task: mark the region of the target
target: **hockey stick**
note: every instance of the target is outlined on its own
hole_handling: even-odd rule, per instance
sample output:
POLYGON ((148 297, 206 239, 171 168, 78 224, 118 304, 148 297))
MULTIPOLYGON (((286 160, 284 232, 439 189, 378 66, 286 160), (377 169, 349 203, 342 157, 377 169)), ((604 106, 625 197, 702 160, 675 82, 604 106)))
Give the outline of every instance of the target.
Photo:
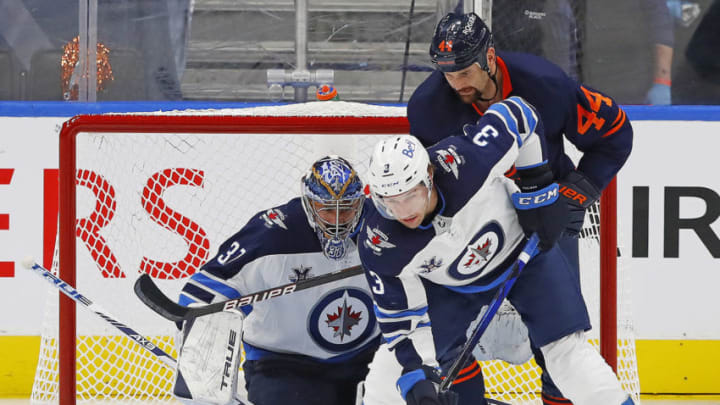
POLYGON ((289 294, 334 281, 358 275, 363 273, 363 267, 358 265, 297 282, 291 283, 245 295, 240 297, 203 306, 191 307, 185 307, 168 298, 157 286, 149 275, 143 273, 137 280, 133 289, 142 302, 166 319, 176 322, 214 313, 226 311, 238 311, 241 307, 265 300, 289 294))
POLYGON ((115 327, 144 349, 151 353, 166 366, 174 370, 176 369, 176 360, 170 355, 155 345, 148 339, 126 325, 120 322, 107 311, 97 304, 93 302, 74 288, 31 259, 24 259, 23 266, 33 271, 58 289, 63 293, 73 300, 85 306, 111 325, 115 327))
POLYGON ((470 337, 466 342, 459 356, 451 366, 445 379, 444 378, 439 387, 441 392, 447 391, 452 384, 467 361, 478 342, 490 323, 500 306, 529 260, 537 254, 538 250, 537 246, 539 241, 537 234, 533 234, 526 243, 522 251, 512 266, 507 280, 499 287, 488 308, 484 314, 470 337))

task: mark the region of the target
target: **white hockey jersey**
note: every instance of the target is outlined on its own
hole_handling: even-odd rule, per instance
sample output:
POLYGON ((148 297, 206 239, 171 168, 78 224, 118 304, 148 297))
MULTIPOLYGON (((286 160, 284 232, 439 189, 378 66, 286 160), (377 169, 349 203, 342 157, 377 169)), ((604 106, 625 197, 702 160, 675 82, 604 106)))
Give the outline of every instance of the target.
MULTIPOLYGON (((254 292, 348 268, 359 264, 357 248, 353 246, 343 259, 337 261, 325 258, 315 232, 309 225, 300 200, 296 198, 283 205, 256 214, 239 232, 222 244, 217 255, 190 278, 182 290, 179 302, 184 305, 194 302, 208 303, 235 298, 254 292)), ((320 361, 339 361, 348 358, 378 342, 379 329, 373 311, 372 299, 365 279, 361 274, 284 296, 258 302, 242 308, 247 315, 243 325, 243 340, 247 359, 257 360, 276 353, 304 355, 320 361)))
POLYGON ((448 342, 448 347, 464 337, 465 330, 448 330, 431 326, 441 318, 450 325, 446 319, 461 318, 461 313, 471 310, 460 306, 450 307, 431 320, 428 312, 429 292, 433 286, 442 286, 439 292, 450 290, 463 293, 477 293, 491 290, 505 280, 508 269, 521 249, 524 238, 510 195, 518 190, 514 182, 504 175, 515 165, 529 166, 544 162, 542 139, 534 134, 543 130, 533 108, 517 96, 493 105, 468 135, 449 137, 427 149, 435 168, 434 183, 439 193, 438 207, 431 220, 417 229, 408 229, 398 222, 384 218, 376 211, 368 215, 359 239, 361 259, 376 302, 376 314, 385 339, 407 372, 423 365, 439 366, 436 345, 448 342), (526 143, 523 154, 519 156, 519 147, 526 143))

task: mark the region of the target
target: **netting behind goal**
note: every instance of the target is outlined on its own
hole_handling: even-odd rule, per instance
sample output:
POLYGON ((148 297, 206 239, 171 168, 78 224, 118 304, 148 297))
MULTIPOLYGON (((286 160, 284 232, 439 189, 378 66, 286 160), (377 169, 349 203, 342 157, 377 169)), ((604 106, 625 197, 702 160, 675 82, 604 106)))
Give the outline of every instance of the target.
MULTIPOLYGON (((151 312, 135 297, 131 286, 139 273, 149 273, 169 296, 176 296, 185 279, 214 254, 219 244, 243 226, 253 214, 300 195, 299 179, 315 159, 333 152, 349 158, 363 178, 373 144, 382 136, 407 133, 408 128, 403 109, 336 102, 232 111, 200 111, 146 115, 105 115, 77 117, 65 124, 61 133, 59 275, 84 294, 173 356, 174 325, 151 312)), ((134 342, 84 307, 75 311, 73 303, 51 290, 43 330, 41 354, 32 395, 32 403, 123 401, 128 402, 173 402, 171 391, 173 373, 134 342)), ((499 361, 482 363, 490 397, 515 403, 539 403, 539 371, 533 362, 515 368, 499 361)), ((583 282, 595 329, 599 327, 598 216, 587 221, 588 229, 581 243, 583 282)), ((637 396, 638 386, 631 318, 620 307, 612 311, 618 315, 618 341, 618 370, 626 388, 637 396)), ((627 283, 620 283, 618 302, 625 303, 627 283)), ((595 331, 588 337, 597 341, 599 335, 595 331)))

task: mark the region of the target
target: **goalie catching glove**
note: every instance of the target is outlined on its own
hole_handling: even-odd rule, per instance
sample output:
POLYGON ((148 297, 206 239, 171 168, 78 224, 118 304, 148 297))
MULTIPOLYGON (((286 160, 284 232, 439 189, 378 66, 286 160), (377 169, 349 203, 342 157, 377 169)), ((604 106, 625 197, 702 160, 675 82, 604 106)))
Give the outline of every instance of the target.
POLYGON ((536 232, 540 240, 539 245, 540 250, 548 250, 554 245, 565 229, 569 219, 568 205, 563 201, 559 201, 559 185, 553 181, 553 175, 549 166, 546 162, 539 166, 517 170, 518 178, 516 182, 522 192, 513 193, 512 200, 516 209, 519 222, 525 234, 529 236, 536 232))
POLYGON ((578 237, 583 225, 586 209, 594 203, 600 198, 601 192, 587 177, 580 172, 576 171, 572 171, 559 184, 559 192, 562 199, 567 204, 569 217, 565 233, 567 236, 578 237))
POLYGON ((438 371, 428 366, 423 366, 422 368, 402 375, 398 380, 397 384, 402 396, 408 405, 456 405, 458 401, 457 393, 449 391, 439 392, 439 386, 441 379, 438 371))

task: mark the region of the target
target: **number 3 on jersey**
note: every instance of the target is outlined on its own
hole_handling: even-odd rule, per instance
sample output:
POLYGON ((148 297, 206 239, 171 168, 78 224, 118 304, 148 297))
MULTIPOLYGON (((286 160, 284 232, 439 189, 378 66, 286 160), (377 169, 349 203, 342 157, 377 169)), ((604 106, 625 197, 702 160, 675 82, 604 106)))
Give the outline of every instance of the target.
POLYGON ((491 137, 497 137, 499 134, 497 130, 491 125, 485 125, 473 138, 473 143, 479 146, 483 147, 489 144, 488 143, 487 139, 491 137))
POLYGON ((379 295, 385 294, 384 293, 384 285, 380 277, 376 273, 372 271, 368 271, 368 274, 372 277, 373 281, 371 287, 373 293, 379 295))

